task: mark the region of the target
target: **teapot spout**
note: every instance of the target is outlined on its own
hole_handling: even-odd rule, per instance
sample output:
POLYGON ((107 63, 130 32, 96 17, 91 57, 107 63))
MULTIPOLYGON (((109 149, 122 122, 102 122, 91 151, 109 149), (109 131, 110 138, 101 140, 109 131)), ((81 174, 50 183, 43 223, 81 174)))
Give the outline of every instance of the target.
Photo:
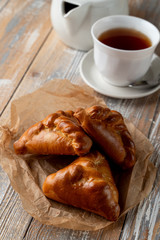
POLYGON ((64 1, 63 4, 63 12, 64 16, 67 15, 69 15, 74 9, 79 7, 80 5, 68 2, 64 1))
POLYGON ((85 21, 86 20, 90 5, 90 4, 87 3, 80 5, 74 3, 70 4, 70 3, 64 1, 64 16, 63 16, 66 21, 66 26, 69 32, 73 34, 80 30, 79 29, 85 21))

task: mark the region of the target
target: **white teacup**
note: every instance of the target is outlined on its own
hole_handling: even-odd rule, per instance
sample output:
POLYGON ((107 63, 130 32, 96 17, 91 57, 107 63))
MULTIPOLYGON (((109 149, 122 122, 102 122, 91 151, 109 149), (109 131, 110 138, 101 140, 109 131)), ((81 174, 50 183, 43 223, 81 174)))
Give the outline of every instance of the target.
POLYGON ((108 82, 113 85, 120 86, 127 86, 132 83, 138 80, 146 73, 150 66, 153 54, 160 40, 160 34, 158 29, 154 25, 147 21, 137 17, 122 15, 112 15, 114 16, 109 16, 101 19, 94 23, 92 27, 91 32, 94 44, 94 60, 97 68, 104 78, 104 80, 108 82), (125 50, 111 47, 103 43, 99 40, 99 36, 103 33, 109 30, 118 28, 124 28, 133 29, 145 35, 150 39, 151 45, 145 49, 135 50, 125 50))

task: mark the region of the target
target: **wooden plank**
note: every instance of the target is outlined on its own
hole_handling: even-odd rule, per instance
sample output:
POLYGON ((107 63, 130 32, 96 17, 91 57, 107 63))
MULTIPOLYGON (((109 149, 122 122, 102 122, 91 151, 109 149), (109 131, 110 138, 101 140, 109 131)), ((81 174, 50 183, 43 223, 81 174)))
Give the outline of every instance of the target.
POLYGON ((56 228, 52 226, 48 226, 40 224, 38 221, 33 220, 26 234, 23 239, 26 240, 33 240, 37 238, 42 239, 53 239, 58 238, 56 239, 66 240, 68 237, 70 233, 70 230, 66 229, 60 230, 62 229, 56 229, 56 228))
MULTIPOLYGON (((1 23, 0 34, 1 37, 0 42, 1 59, 0 74, 0 102, 3 101, 1 105, 2 108, 0 110, 3 110, 8 101, 18 84, 21 79, 25 73, 29 65, 32 61, 41 47, 52 27, 50 21, 49 17, 50 3, 49 1, 9 1, 1 1, 0 8, 1 6, 0 25, 1 23), (6 54, 9 50, 10 54, 6 54)), ((14 239, 18 239, 16 236, 19 236, 24 231, 25 233, 26 225, 30 222, 31 218, 24 210, 19 204, 20 201, 17 195, 15 206, 13 208, 14 210, 16 205, 22 217, 21 219, 17 213, 17 219, 15 220, 15 211, 13 217, 10 227, 8 227, 8 221, 4 214, 1 219, 3 220, 4 226, 7 224, 7 232, 5 228, 0 231, 2 234, 3 239, 14 239), (19 222, 19 218, 24 224, 21 229, 21 224, 15 225, 14 221, 19 222), (16 226, 16 230, 15 232, 14 226, 16 226), (7 233, 11 235, 7 235, 7 233), (14 238, 11 236, 15 236, 14 238), (26 214, 28 217, 27 219, 26 214)), ((8 188, 10 187, 8 179, 5 173, 0 169, 1 191, 1 202, 5 203, 7 207, 9 204, 9 209, 12 208, 12 201, 8 202, 6 201, 7 195, 6 193, 8 188)), ((6 210, 6 215, 8 212, 8 207, 6 210)))
POLYGON ((1 54, 0 57, 0 98, 1 104, 0 109, 0 113, 2 113, 8 101, 11 97, 15 89, 20 82, 26 70, 33 60, 39 50, 43 44, 47 36, 52 29, 49 12, 50 10, 50 1, 40 0, 32 0, 24 1, 18 0, 10 1, 2 11, 0 15, 0 50, 1 54))
POLYGON ((0 187, 1 185, 0 190, 0 205, 2 203, 4 196, 7 190, 9 184, 9 180, 7 175, 2 169, 0 165, 0 187))
POLYGON ((21 202, 17 193, 15 193, 15 192, 11 186, 9 186, 6 192, 5 197, 2 203, 1 202, 0 221, 0 239, 9 240, 17 239, 15 240, 22 239, 22 238, 27 228, 27 223, 29 223, 31 219, 31 216, 25 212, 25 211, 22 206, 21 202))
POLYGON ((151 129, 149 132, 149 136, 148 136, 155 149, 153 154, 151 158, 151 160, 157 168, 157 176, 151 192, 148 198, 140 204, 137 208, 130 212, 127 216, 126 222, 128 222, 129 223, 125 225, 124 232, 122 239, 131 239, 133 234, 135 240, 136 239, 159 239, 160 235, 160 214, 159 210, 160 206, 160 154, 160 140, 159 142, 160 136, 160 101, 158 101, 157 106, 155 110, 155 114, 153 118, 151 129), (136 217, 134 211, 136 211, 137 212, 136 217))
MULTIPOLYGON (((59 42, 54 32, 52 32, 43 47, 40 51, 35 60, 28 70, 28 71, 19 87, 15 93, 13 99, 36 89, 44 83, 55 77, 60 77, 62 78, 67 77, 74 82, 81 82, 79 75, 78 65, 84 53, 77 53, 75 50, 69 49, 59 42)), ((21 236, 24 234, 26 239, 34 239, 38 236, 42 239, 52 239, 54 233, 54 239, 63 239, 65 235, 70 239, 87 239, 108 239, 108 235, 112 239, 118 239, 120 236, 122 240, 126 236, 131 236, 135 232, 134 225, 136 221, 139 218, 138 211, 140 215, 143 205, 140 205, 139 210, 135 207, 127 216, 122 233, 120 230, 123 224, 123 220, 118 227, 118 231, 113 233, 110 229, 98 231, 93 238, 93 233, 80 231, 74 231, 70 230, 69 232, 62 229, 42 225, 36 221, 32 221, 30 226, 25 236, 25 230, 28 226, 30 219, 24 223, 20 232, 18 232, 19 228, 17 225, 17 236, 21 236), (136 218, 133 214, 137 214, 136 218)), ((145 135, 152 134, 151 139, 157 137, 157 127, 152 127, 158 124, 158 118, 155 114, 159 109, 158 98, 160 93, 156 93, 151 96, 139 100, 122 100, 109 98, 105 98, 108 106, 119 111, 126 117, 133 121, 136 126, 142 130, 145 135)), ((3 230, 3 236, 7 237, 11 236, 9 232, 13 232, 14 224, 11 220, 10 228, 8 231, 8 235, 3 230)), ((156 236, 158 229, 158 220, 155 228, 150 230, 152 232, 152 236, 156 236)), ((141 227, 137 221, 137 226, 139 229, 141 236, 147 236, 141 227)), ((9 111, 9 104, 3 115, 3 116, 7 116, 9 111)), ((23 220, 24 222, 25 215, 22 210, 18 210, 23 212, 21 212, 23 220)), ((148 222, 146 217, 145 222, 145 226, 147 226, 148 222)), ((155 205, 155 203, 152 199, 152 203, 151 207, 155 205)), ((6 215, 10 212, 6 207, 6 215)), ((13 217, 17 220, 17 215, 13 217)), ((11 202, 7 204, 11 206, 11 202)), ((148 205, 148 203, 144 209, 144 211, 148 205)), ((2 238, 6 240, 10 238, 2 238)), ((8 228, 7 222, 5 224, 8 228)), ((6 194, 4 201, 6 200, 6 194)), ((147 216, 150 216, 149 212, 147 216)), ((18 200, 16 200, 18 205, 18 200)))
POLYGON ((125 216, 122 217, 116 222, 111 225, 103 230, 101 230, 101 235, 100 240, 119 240, 121 235, 123 225, 125 218, 125 216))
MULTIPOLYGON (((14 99, 34 91, 47 82, 55 78, 67 78, 77 83, 82 81, 79 75, 79 63, 84 53, 82 52, 78 52, 74 49, 70 49, 60 42, 58 37, 54 31, 52 31, 45 42, 43 48, 39 52, 36 58, 26 74, 20 85, 16 90, 12 99, 14 99)), ((1 117, 1 122, 4 123, 10 114, 10 102, 9 104, 3 113, 1 117)))
MULTIPOLYGON (((130 15, 136 16, 147 20, 154 24, 159 30, 160 28, 159 24, 160 18, 159 14, 160 10, 160 1, 158 0, 153 0, 155 1, 149 0, 148 1, 142 0, 143 1, 139 0, 137 1, 133 0, 129 0, 129 3, 130 15)), ((160 57, 160 43, 157 49, 156 48, 156 52, 160 57)))
POLYGON ((38 221, 34 220, 31 223, 31 224, 24 239, 27 240, 32 240, 36 239, 37 236, 39 238, 37 239, 42 239, 67 240, 98 240, 100 236, 99 231, 78 231, 74 231, 69 229, 57 228, 53 226, 48 226, 40 224, 38 221))
POLYGON ((9 2, 9 0, 1 0, 0 3, 0 12, 2 12, 2 10, 6 7, 9 2))

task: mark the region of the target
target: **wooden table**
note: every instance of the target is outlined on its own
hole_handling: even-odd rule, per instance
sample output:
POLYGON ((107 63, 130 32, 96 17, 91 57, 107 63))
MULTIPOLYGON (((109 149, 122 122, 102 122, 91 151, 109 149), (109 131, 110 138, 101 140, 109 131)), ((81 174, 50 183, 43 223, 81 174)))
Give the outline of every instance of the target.
MULTIPOLYGON (((51 2, 50 0, 1 0, 0 3, 0 117, 1 123, 5 123, 9 117, 10 111, 10 104, 12 100, 29 93, 37 89, 45 83, 55 78, 67 78, 72 82, 77 83, 82 81, 79 71, 79 64, 84 54, 84 52, 74 50, 67 47, 61 42, 52 27, 49 14, 51 2)), ((80 240, 94 240, 139 239, 160 239, 160 216, 159 212, 160 200, 160 154, 160 93, 159 91, 149 96, 139 99, 127 100, 117 99, 106 97, 104 99, 109 107, 119 111, 149 138, 155 149, 154 153, 151 160, 158 169, 155 183, 149 196, 142 202, 123 217, 117 222, 106 229, 94 232, 86 231, 76 231, 43 225, 31 217, 23 208, 18 195, 13 189, 5 172, 0 167, 0 239, 7 240, 29 239, 80 240)), ((160 29, 160 0, 129 0, 130 14, 146 19, 153 23, 160 29)), ((156 52, 160 57, 160 44, 156 52)))

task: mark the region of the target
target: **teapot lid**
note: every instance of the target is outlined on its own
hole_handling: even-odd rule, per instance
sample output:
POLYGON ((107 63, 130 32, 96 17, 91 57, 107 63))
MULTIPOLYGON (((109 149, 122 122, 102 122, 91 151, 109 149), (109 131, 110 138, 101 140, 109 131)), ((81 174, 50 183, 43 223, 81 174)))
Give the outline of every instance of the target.
MULTIPOLYGON (((85 4, 86 3, 93 2, 93 0, 69 0, 64 0, 64 2, 73 3, 71 4, 80 5, 78 6, 85 4)), ((95 1, 100 1, 98 0, 94 0, 95 1)))
MULTIPOLYGON (((72 4, 79 5, 79 6, 87 3, 95 3, 99 2, 100 3, 104 2, 108 2, 112 3, 113 0, 64 0, 64 2, 67 2, 72 4)), ((115 0, 118 1, 120 0, 115 0)))

